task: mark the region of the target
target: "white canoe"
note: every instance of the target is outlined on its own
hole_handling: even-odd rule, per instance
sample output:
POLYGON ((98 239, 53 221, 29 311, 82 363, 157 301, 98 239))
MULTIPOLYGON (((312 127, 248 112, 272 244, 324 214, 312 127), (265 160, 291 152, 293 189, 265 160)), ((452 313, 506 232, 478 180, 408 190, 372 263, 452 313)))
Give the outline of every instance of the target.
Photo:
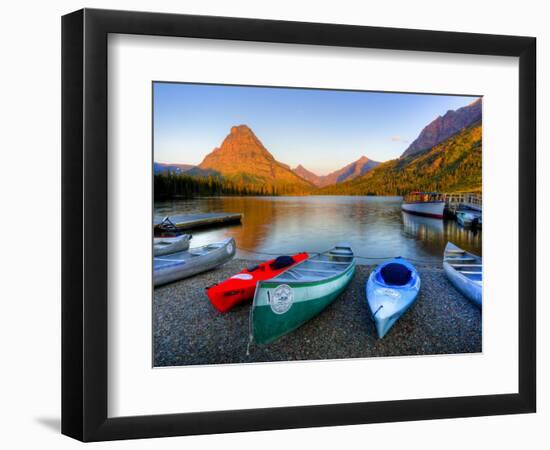
POLYGON ((474 304, 480 308, 482 307, 482 268, 482 258, 466 251, 449 242, 448 242, 445 249, 443 264, 444 270, 449 280, 458 291, 460 292, 474 304))
POLYGON ((180 280, 217 267, 233 258, 237 249, 233 238, 229 238, 223 241, 189 249, 184 251, 153 258, 153 285, 157 286, 180 280))
POLYGON ((189 241, 191 240, 192 236, 188 234, 183 234, 183 235, 172 237, 162 237, 154 238, 153 247, 153 256, 159 256, 173 253, 186 250, 189 248, 189 241))

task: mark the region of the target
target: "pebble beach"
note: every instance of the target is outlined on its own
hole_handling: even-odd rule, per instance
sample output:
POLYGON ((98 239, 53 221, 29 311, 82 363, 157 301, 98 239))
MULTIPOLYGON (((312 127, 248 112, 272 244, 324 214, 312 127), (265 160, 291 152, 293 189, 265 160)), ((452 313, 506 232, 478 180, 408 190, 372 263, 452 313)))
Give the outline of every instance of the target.
POLYGON ((293 332, 268 345, 252 345, 247 355, 250 304, 243 304, 224 314, 218 312, 210 303, 204 292, 204 288, 228 277, 251 265, 255 262, 236 258, 217 269, 155 289, 153 301, 154 367, 191 365, 329 359, 472 353, 482 351, 482 312, 455 290, 447 280, 442 267, 417 265, 422 281, 421 291, 415 303, 393 327, 383 339, 378 339, 365 298, 365 282, 374 266, 358 265, 354 278, 344 293, 320 314, 293 332))

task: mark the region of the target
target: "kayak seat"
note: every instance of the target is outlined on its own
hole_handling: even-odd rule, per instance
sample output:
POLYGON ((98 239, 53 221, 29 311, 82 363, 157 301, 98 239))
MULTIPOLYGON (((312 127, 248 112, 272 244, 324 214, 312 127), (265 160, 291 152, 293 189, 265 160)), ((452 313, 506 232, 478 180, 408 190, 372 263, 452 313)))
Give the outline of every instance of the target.
POLYGON ((380 273, 382 278, 387 284, 397 286, 402 286, 407 284, 411 280, 412 272, 405 266, 401 264, 393 263, 389 263, 381 269, 380 273))
POLYGON ((272 270, 277 270, 285 268, 290 266, 294 264, 294 259, 290 256, 284 255, 282 256, 278 256, 275 260, 271 265, 272 270))

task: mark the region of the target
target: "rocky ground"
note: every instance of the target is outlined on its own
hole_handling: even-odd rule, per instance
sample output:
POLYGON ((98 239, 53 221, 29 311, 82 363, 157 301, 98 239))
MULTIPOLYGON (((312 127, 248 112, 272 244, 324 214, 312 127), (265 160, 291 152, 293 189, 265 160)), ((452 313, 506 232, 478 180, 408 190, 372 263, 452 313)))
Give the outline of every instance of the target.
POLYGON ((482 352, 482 313, 449 284, 441 266, 417 266, 421 276, 422 288, 416 302, 393 327, 382 340, 378 340, 365 297, 365 282, 373 266, 358 266, 355 276, 348 288, 335 302, 319 315, 295 331, 266 346, 252 345, 247 356, 248 328, 250 304, 244 304, 223 315, 213 308, 204 292, 204 288, 228 277, 254 263, 236 259, 215 270, 175 283, 155 289, 153 303, 154 366, 163 366, 325 359, 390 356, 445 354, 482 352))

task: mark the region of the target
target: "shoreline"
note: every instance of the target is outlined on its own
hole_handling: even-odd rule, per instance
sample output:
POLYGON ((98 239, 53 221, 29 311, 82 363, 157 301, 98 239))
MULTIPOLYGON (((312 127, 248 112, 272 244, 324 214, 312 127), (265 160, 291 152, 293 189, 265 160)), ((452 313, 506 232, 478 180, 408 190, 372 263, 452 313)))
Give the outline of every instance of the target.
POLYGON ((268 345, 252 345, 247 356, 249 311, 251 302, 239 305, 227 313, 219 313, 210 303, 204 292, 204 288, 222 280, 257 262, 249 259, 233 259, 217 269, 155 289, 153 295, 153 366, 160 367, 194 365, 360 358, 470 353, 482 352, 482 312, 460 294, 448 281, 440 264, 416 264, 422 280, 422 287, 416 302, 394 326, 382 340, 378 340, 365 296, 365 283, 374 265, 358 265, 354 277, 344 293, 320 314, 293 332, 268 345))

